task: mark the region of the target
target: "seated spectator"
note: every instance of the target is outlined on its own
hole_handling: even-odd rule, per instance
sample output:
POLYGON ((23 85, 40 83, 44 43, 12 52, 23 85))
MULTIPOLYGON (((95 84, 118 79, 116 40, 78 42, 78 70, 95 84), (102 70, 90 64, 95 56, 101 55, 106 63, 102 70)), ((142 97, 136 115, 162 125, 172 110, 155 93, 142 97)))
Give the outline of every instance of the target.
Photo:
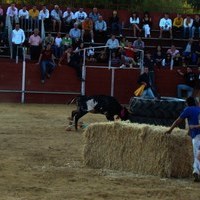
POLYGON ((142 30, 141 30, 139 26, 140 22, 140 20, 136 12, 133 12, 132 15, 129 20, 130 22, 131 27, 132 25, 134 37, 138 36, 137 35, 137 31, 139 31, 141 33, 142 30))
POLYGON ((92 44, 93 42, 94 44, 94 40, 93 25, 93 21, 89 18, 88 17, 86 18, 85 19, 82 23, 82 33, 81 38, 83 42, 84 40, 85 33, 86 34, 90 34, 92 44))
POLYGON ((15 3, 11 3, 11 5, 7 8, 6 15, 10 17, 10 20, 13 27, 15 27, 15 24, 18 20, 18 9, 15 5, 15 3))
POLYGON ((183 38, 189 38, 187 37, 191 38, 192 36, 192 31, 193 19, 189 16, 187 15, 185 19, 184 17, 183 26, 183 38), (185 36, 188 35, 188 37, 185 36))
POLYGON ((96 62, 95 48, 94 50, 92 42, 89 47, 91 48, 89 49, 87 49, 86 54, 86 60, 89 62, 96 62))
POLYGON ((136 67, 137 64, 135 60, 135 54, 136 50, 132 47, 132 43, 130 42, 128 42, 128 45, 123 48, 123 51, 121 56, 122 64, 120 67, 120 68, 124 68, 128 67, 133 68, 134 65, 136 67))
POLYGON ((44 46, 47 46, 49 44, 52 46, 54 43, 54 37, 50 34, 52 33, 47 33, 49 34, 45 37, 44 42, 44 46))
POLYGON ((0 5, 0 20, 2 21, 4 18, 4 11, 2 7, 2 5, 0 5))
POLYGON ((81 31, 78 27, 78 24, 76 23, 74 23, 74 28, 70 29, 69 36, 71 37, 72 41, 72 45, 75 47, 80 44, 81 40, 81 31))
POLYGON ((196 59, 195 48, 193 43, 193 39, 192 38, 190 39, 189 40, 184 50, 182 56, 183 54, 183 57, 184 63, 186 63, 184 62, 194 64, 196 63, 196 59))
POLYGON ((172 38, 172 21, 169 17, 169 14, 167 13, 165 13, 163 18, 161 18, 159 24, 160 30, 160 34, 159 38, 162 38, 163 32, 163 31, 171 33, 170 34, 170 38, 172 38))
POLYGON ((151 37, 151 33, 150 32, 152 24, 152 20, 148 12, 146 12, 145 11, 144 16, 142 20, 143 27, 145 38, 150 37, 151 37))
POLYGON ((154 53, 154 58, 155 66, 156 66, 160 68, 162 66, 162 62, 164 58, 164 54, 163 54, 161 46, 157 46, 156 51, 154 53))
POLYGON ((41 50, 41 46, 42 40, 40 36, 39 35, 39 29, 34 29, 34 33, 29 37, 30 51, 30 56, 31 60, 38 60, 40 55, 41 50))
POLYGON ((171 45, 171 48, 167 50, 167 52, 166 53, 171 55, 171 59, 173 60, 173 66, 170 67, 176 66, 180 66, 181 62, 181 58, 180 53, 178 49, 176 49, 175 45, 171 45))
POLYGON ((58 5, 55 5, 53 10, 51 12, 51 19, 53 23, 53 32, 57 31, 56 30, 56 24, 58 24, 58 32, 62 31, 61 30, 62 22, 62 12, 59 7, 58 5))
POLYGON ((63 18, 63 22, 65 29, 65 31, 69 32, 72 27, 73 27, 74 21, 74 13, 72 12, 70 7, 67 7, 66 11, 64 12, 62 18, 63 18))
POLYGON ((107 55, 106 51, 103 50, 101 51, 100 52, 97 56, 97 62, 100 63, 104 63, 108 61, 108 53, 107 55))
POLYGON ((21 28, 25 31, 27 31, 29 28, 29 23, 28 25, 29 17, 29 12, 27 10, 25 4, 22 8, 22 9, 19 10, 19 23, 21 28))
POLYGON ((173 37, 174 35, 177 39, 178 38, 182 37, 183 27, 183 19, 181 15, 182 14, 177 14, 177 17, 174 18, 173 23, 173 37), (178 32, 182 33, 180 34, 176 33, 178 32))
POLYGON ((66 51, 68 48, 72 47, 72 40, 70 36, 69 37, 69 33, 65 33, 67 34, 62 38, 62 52, 66 51))
POLYGON ((53 49, 54 47, 54 54, 57 59, 59 59, 62 53, 62 47, 61 49, 62 41, 61 34, 62 33, 58 32, 56 38, 55 36, 54 44, 53 49))
POLYGON ((128 41, 129 42, 127 38, 125 37, 121 37, 119 43, 120 41, 120 47, 122 47, 122 48, 128 45, 128 41))
POLYGON ((51 75, 53 71, 56 66, 55 62, 54 61, 53 50, 52 52, 51 44, 47 44, 47 45, 41 52, 37 65, 40 65, 41 75, 41 83, 44 84, 46 79, 46 78, 50 78, 51 75))
POLYGON ((138 37, 137 40, 136 40, 133 42, 133 46, 135 49, 144 50, 145 46, 144 42, 143 42, 141 37, 138 37))
POLYGON ((115 35, 111 35, 110 39, 107 40, 106 45, 107 46, 110 51, 111 49, 111 52, 118 52, 119 48, 119 41, 116 37, 115 35))
POLYGON ((196 76, 195 74, 190 67, 187 67, 187 71, 184 73, 180 71, 182 70, 177 70, 178 74, 184 77, 185 83, 183 84, 178 84, 177 89, 177 97, 179 98, 183 98, 182 94, 182 90, 185 90, 187 93, 187 97, 188 97, 192 96, 194 89, 196 81, 196 76))
POLYGON ((79 8, 79 9, 76 13, 75 11, 74 18, 76 21, 76 23, 79 24, 77 25, 81 27, 82 22, 87 18, 87 13, 83 11, 85 10, 83 8, 79 8))
POLYGON ((195 17, 193 21, 192 28, 192 38, 194 38, 196 32, 198 34, 198 38, 200 38, 200 19, 199 15, 195 15, 195 17))
POLYGON ((105 41, 107 32, 107 25, 105 21, 104 21, 102 16, 100 15, 98 19, 95 23, 95 38, 98 39, 96 38, 101 37, 103 41, 105 41))
POLYGON ((111 34, 116 34, 116 31, 118 31, 119 35, 122 36, 122 28, 120 20, 118 14, 117 16, 117 12, 115 9, 112 13, 112 15, 109 20, 109 23, 111 27, 111 34))
POLYGON ((95 6, 92 11, 92 12, 89 13, 89 18, 92 19, 93 23, 94 24, 95 24, 97 20, 98 20, 100 15, 97 8, 95 6))
POLYGON ((140 73, 137 83, 141 85, 145 85, 144 91, 143 92, 141 96, 141 98, 155 98, 155 96, 151 88, 151 86, 149 76, 149 71, 147 67, 146 68, 145 66, 144 71, 141 75, 140 73))
POLYGON ((164 57, 164 59, 162 61, 162 67, 164 68, 168 68, 172 69, 173 67, 173 61, 172 57, 170 53, 167 53, 164 57))
POLYGON ((43 5, 42 8, 42 10, 40 10, 39 15, 38 19, 39 17, 39 25, 40 23, 39 27, 41 28, 42 21, 43 21, 45 30, 48 30, 49 28, 49 23, 50 25, 49 21, 50 23, 49 16, 49 11, 45 5, 43 5))
POLYGON ((36 28, 40 29, 39 28, 39 17, 38 19, 39 15, 39 11, 35 5, 32 7, 33 8, 29 10, 29 31, 31 31, 35 29, 36 28))
POLYGON ((111 65, 112 67, 116 67, 120 66, 121 62, 121 60, 119 56, 116 52, 112 52, 111 59, 111 65))

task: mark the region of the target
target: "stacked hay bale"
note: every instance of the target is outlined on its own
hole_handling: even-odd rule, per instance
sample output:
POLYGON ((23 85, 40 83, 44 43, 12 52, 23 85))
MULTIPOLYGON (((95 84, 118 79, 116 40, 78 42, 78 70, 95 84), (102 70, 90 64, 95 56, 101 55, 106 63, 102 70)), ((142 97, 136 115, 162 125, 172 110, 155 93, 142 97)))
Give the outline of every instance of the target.
POLYGON ((165 135, 164 132, 168 129, 165 127, 123 122, 110 122, 106 123, 98 123, 92 124, 85 130, 84 161, 86 165, 93 168, 103 168, 110 169, 133 172, 134 173, 146 175, 155 175, 163 177, 187 177, 191 176, 192 170, 192 149, 190 137, 188 136, 186 131, 177 128, 171 135, 165 135))

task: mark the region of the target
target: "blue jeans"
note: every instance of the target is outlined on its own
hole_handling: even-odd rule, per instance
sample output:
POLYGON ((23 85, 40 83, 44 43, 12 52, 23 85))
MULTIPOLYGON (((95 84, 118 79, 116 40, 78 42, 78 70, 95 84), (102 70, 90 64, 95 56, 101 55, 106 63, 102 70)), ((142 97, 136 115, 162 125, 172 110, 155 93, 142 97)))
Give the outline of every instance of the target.
POLYGON ((194 36, 195 31, 198 31, 198 37, 200 37, 200 27, 196 28, 197 27, 192 27, 192 39, 194 36))
POLYGON ((155 96, 151 88, 148 88, 144 90, 141 96, 143 98, 151 98, 151 99, 155 98, 155 96))
POLYGON ((192 36, 192 28, 188 27, 184 27, 183 32, 183 38, 186 38, 186 35, 187 31, 188 32, 188 36, 190 37, 187 37, 188 38, 191 38, 192 36))
POLYGON ((187 92, 187 97, 188 97, 192 96, 193 92, 193 88, 185 84, 179 84, 177 87, 177 96, 178 98, 182 98, 182 90, 188 91, 187 92))
POLYGON ((49 74, 50 75, 54 69, 55 68, 55 64, 51 61, 53 60, 44 60, 40 62, 42 63, 40 65, 41 73, 41 80, 45 80, 46 76, 46 74, 49 74))

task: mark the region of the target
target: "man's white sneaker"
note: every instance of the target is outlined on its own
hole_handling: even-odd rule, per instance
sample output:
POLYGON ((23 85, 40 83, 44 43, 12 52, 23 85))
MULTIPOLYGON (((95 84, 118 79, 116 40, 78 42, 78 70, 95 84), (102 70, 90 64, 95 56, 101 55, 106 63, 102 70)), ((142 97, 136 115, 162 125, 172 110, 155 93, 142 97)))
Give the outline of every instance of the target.
POLYGON ((126 68, 126 65, 124 64, 123 63, 120 67, 121 69, 126 68))

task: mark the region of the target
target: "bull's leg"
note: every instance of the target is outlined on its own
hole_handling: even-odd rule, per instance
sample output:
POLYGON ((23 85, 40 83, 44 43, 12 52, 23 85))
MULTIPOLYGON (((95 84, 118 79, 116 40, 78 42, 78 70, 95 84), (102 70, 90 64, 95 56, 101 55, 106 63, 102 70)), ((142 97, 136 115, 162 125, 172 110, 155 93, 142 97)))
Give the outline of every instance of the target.
POLYGON ((89 112, 86 111, 80 111, 76 113, 74 117, 74 122, 76 131, 78 128, 78 120, 86 114, 89 112))

